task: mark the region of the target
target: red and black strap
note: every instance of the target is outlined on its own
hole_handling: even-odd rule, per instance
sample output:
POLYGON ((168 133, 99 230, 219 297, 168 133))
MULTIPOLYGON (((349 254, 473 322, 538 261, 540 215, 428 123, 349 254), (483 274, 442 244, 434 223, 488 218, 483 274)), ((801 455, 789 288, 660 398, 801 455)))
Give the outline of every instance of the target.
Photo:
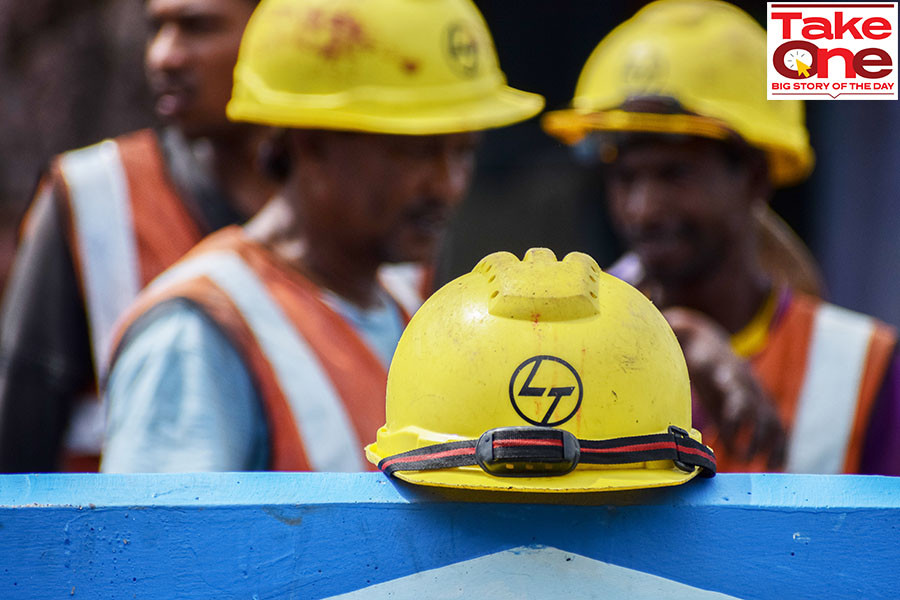
POLYGON ((488 473, 499 476, 556 476, 571 472, 579 463, 605 465, 636 463, 648 461, 672 460, 677 467, 689 473, 699 467, 701 477, 713 477, 716 472, 716 458, 710 448, 693 439, 682 429, 673 426, 665 433, 616 438, 605 440, 581 440, 565 430, 542 427, 508 427, 489 430, 477 440, 465 440, 432 445, 387 457, 379 461, 378 468, 388 475, 401 471, 419 471, 478 465, 488 473))

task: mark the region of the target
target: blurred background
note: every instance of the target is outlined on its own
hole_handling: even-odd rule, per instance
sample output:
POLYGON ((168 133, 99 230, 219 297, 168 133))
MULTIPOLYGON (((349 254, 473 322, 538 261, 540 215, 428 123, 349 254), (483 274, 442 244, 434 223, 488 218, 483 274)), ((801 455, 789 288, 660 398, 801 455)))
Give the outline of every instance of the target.
MULTIPOLYGON (((20 222, 41 169, 54 154, 155 123, 141 68, 145 32, 141 0, 0 0, 0 284, 5 279, 20 222)), ((772 205, 809 246, 824 272, 830 300, 900 326, 900 101, 817 101, 807 103, 808 124, 818 159, 813 177, 802 185, 778 191, 772 205)), ((621 250, 607 223, 598 173, 576 163, 569 150, 541 132, 537 119, 486 135, 475 184, 447 242, 438 278, 443 282, 471 269, 479 258, 492 251, 508 250, 520 255, 531 246, 548 246, 560 256, 574 249, 592 254, 602 266, 610 264, 621 250)), ((579 71, 594 46, 611 29, 646 3, 638 0, 475 0, 492 30, 502 66, 511 85, 546 95, 548 108, 562 108, 570 100, 579 71)), ((764 23, 766 2, 736 3, 764 23)))

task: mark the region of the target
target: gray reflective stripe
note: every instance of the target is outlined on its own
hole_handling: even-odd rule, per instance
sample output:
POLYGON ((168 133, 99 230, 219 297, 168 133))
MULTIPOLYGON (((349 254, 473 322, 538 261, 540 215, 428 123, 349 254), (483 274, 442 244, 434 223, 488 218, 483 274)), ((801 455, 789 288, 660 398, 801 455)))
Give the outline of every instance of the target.
POLYGON ((140 270, 133 225, 127 180, 116 143, 110 139, 96 145, 63 154, 60 165, 70 193, 78 256, 83 272, 86 303, 95 367, 99 379, 105 375, 116 320, 132 302, 141 288, 140 270))
POLYGON ((416 312, 423 302, 420 291, 423 279, 425 275, 424 269, 419 263, 399 263, 383 265, 378 269, 378 278, 381 283, 410 317, 416 312))
POLYGON ((849 444, 856 410, 858 395, 864 372, 869 344, 875 325, 871 318, 831 305, 823 304, 815 315, 806 372, 799 397, 795 419, 788 446, 787 472, 827 474, 841 473, 849 444))
POLYGON ((205 254, 179 264, 165 273, 151 285, 152 289, 201 276, 207 276, 230 297, 249 326, 261 350, 275 373, 280 387, 287 399, 302 438, 306 455, 313 470, 341 472, 363 471, 365 466, 360 442, 340 397, 320 364, 317 356, 304 337, 300 335, 250 267, 236 254, 229 252, 217 252, 205 254))
POLYGON ((97 396, 91 395, 79 397, 72 411, 64 439, 64 446, 68 452, 76 454, 97 456, 101 455, 105 426, 105 411, 102 403, 97 396))

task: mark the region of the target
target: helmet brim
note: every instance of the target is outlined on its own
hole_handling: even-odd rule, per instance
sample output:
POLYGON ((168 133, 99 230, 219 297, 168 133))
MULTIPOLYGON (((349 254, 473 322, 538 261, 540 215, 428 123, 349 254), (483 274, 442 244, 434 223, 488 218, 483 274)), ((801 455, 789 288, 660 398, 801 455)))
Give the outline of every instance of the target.
POLYGON ((280 106, 258 103, 252 98, 233 98, 226 107, 229 120, 248 122, 281 127, 341 130, 403 135, 435 135, 477 131, 511 125, 531 118, 542 110, 545 101, 542 96, 503 85, 489 95, 447 104, 436 103, 405 107, 401 112, 395 105, 371 103, 365 105, 350 103, 338 108, 322 108, 284 104, 280 106))
POLYGON ((736 134, 723 122, 712 118, 688 114, 666 114, 633 112, 618 110, 587 112, 576 109, 549 111, 542 119, 542 127, 549 134, 568 144, 577 143, 592 131, 643 132, 690 135, 718 139, 725 139, 736 134))
MULTIPOLYGON (((738 134, 723 121, 710 117, 691 114, 668 114, 631 112, 618 109, 597 111, 590 111, 574 108, 547 112, 542 116, 541 125, 545 132, 568 145, 575 145, 593 131, 653 133, 694 136, 720 140, 725 140, 738 134)), ((771 182, 777 187, 792 185, 805 180, 811 172, 815 161, 812 149, 805 145, 803 149, 795 150, 781 146, 773 146, 757 140, 747 139, 748 143, 763 150, 768 157, 771 182)))

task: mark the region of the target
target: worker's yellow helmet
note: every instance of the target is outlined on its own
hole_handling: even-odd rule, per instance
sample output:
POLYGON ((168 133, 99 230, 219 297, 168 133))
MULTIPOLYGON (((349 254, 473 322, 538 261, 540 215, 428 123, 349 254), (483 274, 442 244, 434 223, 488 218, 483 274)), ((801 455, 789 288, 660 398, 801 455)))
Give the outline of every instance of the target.
POLYGON ((571 108, 546 114, 543 121, 544 130, 567 143, 576 143, 591 131, 628 131, 682 134, 724 139, 736 133, 748 143, 767 152, 772 184, 787 185, 807 178, 815 160, 804 122, 804 108, 801 101, 767 101, 766 96, 766 32, 752 17, 733 5, 715 0, 659 0, 648 5, 602 40, 589 58, 579 78, 571 108), (621 109, 626 102, 636 98, 659 98, 675 101, 680 112, 673 114, 631 112, 621 109))
POLYGON ((683 483, 699 473, 714 475, 716 462, 711 450, 700 443, 700 433, 691 428, 691 396, 687 368, 678 342, 661 313, 636 289, 603 271, 586 254, 572 253, 559 262, 549 249, 531 249, 521 262, 510 253, 497 252, 481 260, 473 271, 447 284, 424 303, 404 331, 392 361, 387 384, 386 423, 366 450, 368 459, 387 473, 416 484, 476 489, 542 492, 574 492, 657 487, 683 483))
POLYGON ((233 120, 287 127, 348 130, 394 134, 428 135, 480 130, 512 124, 535 115, 543 107, 543 97, 507 86, 486 24, 471 0, 263 0, 252 16, 243 37, 234 76, 234 91, 226 113, 233 120))

